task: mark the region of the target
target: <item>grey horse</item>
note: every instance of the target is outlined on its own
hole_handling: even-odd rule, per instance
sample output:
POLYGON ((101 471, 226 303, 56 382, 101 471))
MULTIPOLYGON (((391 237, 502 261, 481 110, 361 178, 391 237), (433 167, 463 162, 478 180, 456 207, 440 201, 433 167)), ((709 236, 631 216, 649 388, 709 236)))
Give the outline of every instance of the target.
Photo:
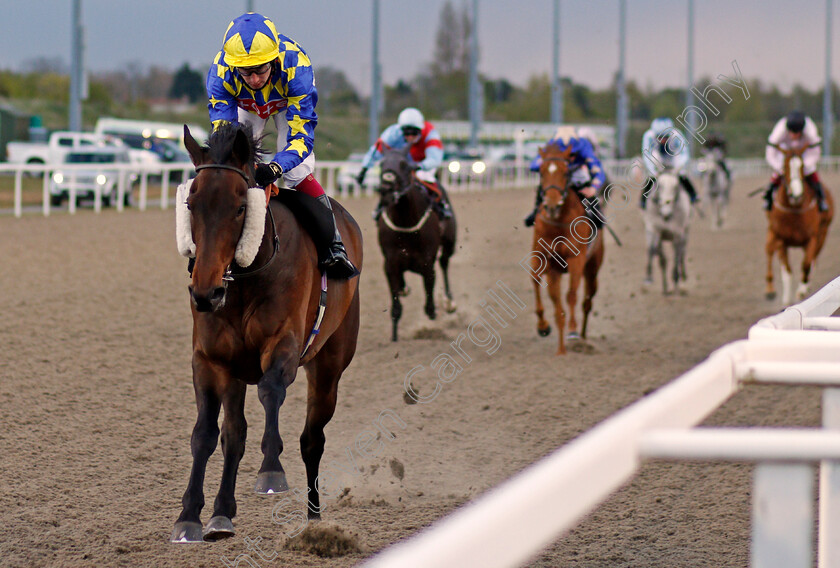
POLYGON ((653 284, 652 267, 654 257, 658 256, 662 274, 663 295, 678 291, 679 282, 686 280, 685 258, 691 212, 689 196, 682 188, 678 176, 671 170, 667 170, 658 177, 654 190, 647 201, 647 206, 643 214, 645 225, 647 251, 646 284, 653 284), (666 240, 673 244, 674 255, 671 276, 674 289, 669 291, 667 273, 667 261, 663 244, 666 240))

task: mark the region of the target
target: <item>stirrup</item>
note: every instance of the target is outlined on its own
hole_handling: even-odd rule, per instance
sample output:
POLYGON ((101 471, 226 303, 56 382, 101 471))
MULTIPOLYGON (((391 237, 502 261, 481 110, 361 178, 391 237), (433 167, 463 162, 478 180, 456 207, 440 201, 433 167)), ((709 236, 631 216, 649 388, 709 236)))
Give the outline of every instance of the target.
POLYGON ((534 225, 535 224, 537 212, 533 210, 524 220, 524 224, 526 227, 530 227, 534 225))
POLYGON ((347 279, 360 275, 359 271, 346 255, 346 251, 342 244, 332 244, 329 250, 330 256, 323 260, 321 264, 321 269, 325 271, 328 277, 334 279, 347 279))

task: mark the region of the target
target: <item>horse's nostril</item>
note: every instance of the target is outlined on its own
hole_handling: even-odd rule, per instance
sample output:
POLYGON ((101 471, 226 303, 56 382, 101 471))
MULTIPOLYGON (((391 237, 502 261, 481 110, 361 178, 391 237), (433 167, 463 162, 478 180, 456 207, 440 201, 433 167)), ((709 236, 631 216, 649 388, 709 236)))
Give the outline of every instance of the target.
POLYGON ((209 300, 214 303, 217 303, 223 299, 225 294, 225 289, 222 285, 214 289, 209 300))

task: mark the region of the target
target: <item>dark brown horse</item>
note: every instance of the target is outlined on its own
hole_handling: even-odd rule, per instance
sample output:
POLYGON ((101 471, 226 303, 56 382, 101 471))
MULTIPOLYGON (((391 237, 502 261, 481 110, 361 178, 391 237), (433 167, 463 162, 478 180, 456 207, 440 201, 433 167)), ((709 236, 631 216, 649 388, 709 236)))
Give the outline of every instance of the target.
MULTIPOLYGON (((247 386, 255 384, 266 415, 261 448, 264 456, 255 485, 258 493, 276 493, 289 489, 279 457, 284 447, 278 429, 278 413, 300 365, 306 370, 308 389, 306 419, 299 446, 306 467, 310 518, 319 517, 320 505, 316 480, 325 443, 324 428, 335 411, 338 382, 354 355, 359 327, 358 279, 336 281, 321 279, 315 243, 290 209, 273 199, 267 208, 264 190, 254 187, 253 171, 258 146, 239 124, 220 127, 211 135, 208 147, 200 147, 185 127, 185 144, 198 173, 190 186, 182 221, 187 223, 186 238, 195 258, 190 290, 193 321, 193 380, 198 414, 191 440, 193 463, 188 485, 182 500, 183 508, 173 530, 172 542, 214 540, 232 535, 236 505, 234 494, 238 465, 245 451, 246 427, 244 404, 247 386), (215 449, 220 432, 218 421, 221 406, 224 410, 221 437, 224 462, 221 483, 208 524, 202 528, 200 514, 204 504, 203 486, 207 461, 215 449), (328 288, 319 334, 311 334, 319 314, 322 285, 328 288)), ((339 203, 331 203, 350 258, 359 269, 362 264, 362 242, 359 227, 339 203)))
POLYGON ((554 305, 559 337, 557 355, 566 354, 564 333, 567 313, 562 302, 560 288, 561 275, 568 272, 569 280, 566 302, 569 318, 569 339, 578 339, 576 315, 577 292, 581 279, 584 278, 583 321, 580 336, 585 340, 588 318, 598 286, 597 275, 604 258, 603 236, 585 216, 585 209, 576 193, 571 187, 571 146, 562 151, 559 146, 550 143, 541 150, 540 180, 544 195, 535 223, 531 258, 533 275, 541 275, 533 281, 536 301, 537 329, 540 336, 547 336, 552 329, 545 319, 540 289, 547 284, 547 292, 554 305))
POLYGON ((454 252, 457 226, 455 216, 441 221, 432 210, 432 202, 427 191, 417 179, 409 163, 406 150, 386 149, 382 160, 379 191, 383 212, 377 223, 379 243, 385 260, 384 268, 392 299, 391 313, 392 325, 392 341, 398 341, 397 329, 402 313, 402 306, 399 297, 408 293, 404 278, 406 270, 422 275, 426 295, 425 312, 430 319, 437 318, 433 294, 436 277, 434 264, 438 254, 444 281, 445 303, 444 307, 447 312, 454 312, 456 308, 451 295, 448 274, 449 259, 454 252))
POLYGON ((801 156, 808 146, 797 150, 792 149, 788 150, 773 146, 785 154, 782 185, 776 190, 772 209, 767 213, 768 227, 765 250, 767 256, 766 295, 767 299, 774 299, 776 294, 773 283, 773 256, 778 253, 781 265, 781 276, 783 288, 782 300, 785 305, 790 304, 792 295, 792 273, 787 252, 788 247, 796 247, 804 249, 801 280, 796 293, 797 299, 802 300, 807 294, 811 267, 824 244, 829 226, 833 217, 833 199, 830 192, 825 187, 825 199, 829 209, 824 212, 818 210, 816 193, 809 187, 804 175, 804 165, 801 156))

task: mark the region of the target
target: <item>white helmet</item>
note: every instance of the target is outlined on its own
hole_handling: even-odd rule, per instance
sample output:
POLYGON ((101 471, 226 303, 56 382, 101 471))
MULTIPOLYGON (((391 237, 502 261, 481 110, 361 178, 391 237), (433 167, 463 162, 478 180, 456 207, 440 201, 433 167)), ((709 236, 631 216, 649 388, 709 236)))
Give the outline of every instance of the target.
POLYGON ((425 125, 425 120, 422 114, 417 108, 410 107, 403 110, 399 115, 398 120, 398 124, 401 129, 409 127, 410 128, 415 128, 422 131, 425 125))

